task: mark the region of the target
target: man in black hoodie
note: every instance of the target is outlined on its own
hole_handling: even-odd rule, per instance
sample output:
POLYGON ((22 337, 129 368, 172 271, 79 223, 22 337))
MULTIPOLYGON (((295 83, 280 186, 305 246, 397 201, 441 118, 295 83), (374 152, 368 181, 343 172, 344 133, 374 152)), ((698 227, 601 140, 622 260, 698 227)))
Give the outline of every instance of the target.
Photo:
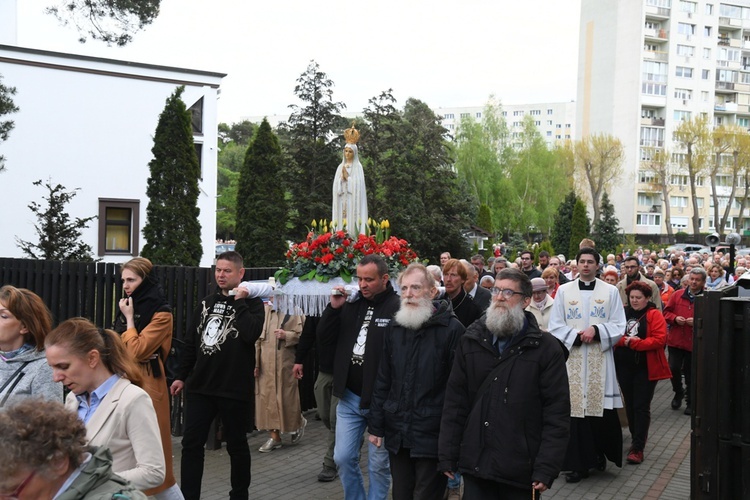
POLYGON ((248 288, 238 288, 244 273, 243 260, 238 252, 229 251, 218 255, 215 274, 218 291, 204 298, 194 313, 185 336, 185 346, 171 391, 172 395, 180 394, 184 388, 186 395, 184 436, 182 442, 181 489, 186 500, 200 499, 205 446, 210 426, 217 414, 221 417, 231 466, 231 499, 247 499, 251 476, 250 471, 251 461, 246 435, 246 428, 252 406, 251 400, 254 396, 255 343, 262 331, 265 315, 261 298, 248 298, 248 288))
POLYGON ((386 335, 384 352, 372 398, 369 426, 369 441, 377 447, 385 446, 389 453, 391 471, 393 479, 393 498, 441 498, 448 478, 437 472, 438 441, 440 422, 447 381, 451 368, 455 347, 465 328, 453 313, 450 305, 444 300, 432 300, 437 291, 432 277, 423 265, 414 262, 400 275, 401 305, 386 335))
POLYGON ((382 352, 385 332, 399 306, 399 299, 390 283, 387 264, 379 255, 371 254, 362 258, 356 268, 360 295, 352 302, 347 302, 344 287, 335 287, 330 303, 322 314, 317 333, 320 342, 324 344, 337 343, 333 371, 334 379, 333 395, 339 398, 336 419, 336 441, 333 459, 338 467, 346 498, 387 499, 390 483, 388 455, 384 449, 370 445, 368 452, 369 494, 365 495, 363 478, 359 466, 359 452, 369 416, 371 397, 382 352))

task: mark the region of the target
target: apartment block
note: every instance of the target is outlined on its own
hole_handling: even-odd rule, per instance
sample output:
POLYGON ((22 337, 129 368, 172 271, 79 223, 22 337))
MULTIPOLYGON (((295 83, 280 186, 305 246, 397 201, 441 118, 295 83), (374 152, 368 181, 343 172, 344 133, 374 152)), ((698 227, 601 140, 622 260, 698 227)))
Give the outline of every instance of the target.
MULTIPOLYGON (((707 117, 712 127, 732 124, 750 129, 750 0, 735 0, 730 2, 674 0, 581 0, 577 109, 577 138, 596 133, 612 134, 622 140, 626 156, 623 175, 610 194, 625 233, 650 234, 665 234, 667 230, 664 219, 665 205, 669 203, 673 231, 692 232, 692 206, 688 176, 681 168, 685 153, 673 140, 673 133, 682 121, 700 116, 707 117), (664 148, 669 152, 675 171, 668 181, 670 199, 664 200, 648 163, 654 151, 664 148)), ((716 187, 721 214, 728 203, 732 184, 731 175, 719 175, 714 178, 698 177, 696 194, 702 232, 714 232, 712 184, 716 187)), ((734 201, 725 232, 750 230, 750 220, 738 229, 739 202, 734 201)))

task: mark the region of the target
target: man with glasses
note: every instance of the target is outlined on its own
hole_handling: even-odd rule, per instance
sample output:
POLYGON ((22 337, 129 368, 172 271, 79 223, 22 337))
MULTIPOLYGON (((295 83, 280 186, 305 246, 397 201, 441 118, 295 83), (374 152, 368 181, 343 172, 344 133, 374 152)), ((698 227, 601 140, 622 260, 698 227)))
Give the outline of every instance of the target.
POLYGON ((541 273, 538 269, 533 266, 533 254, 529 251, 524 251, 520 253, 521 265, 521 271, 530 279, 537 277, 541 277, 541 273))
POLYGON ((626 319, 617 288, 596 278, 600 256, 592 247, 580 248, 576 258, 579 275, 577 279, 558 288, 549 323, 550 333, 559 339, 570 352, 567 369, 570 384, 571 412, 570 439, 563 470, 571 471, 566 475, 567 482, 578 482, 589 475, 589 469, 605 470, 607 458, 618 466, 622 467, 622 433, 616 409, 623 407, 615 370, 613 348, 624 334, 626 319))
POLYGON ((539 329, 534 316, 523 310, 531 301, 532 286, 528 276, 516 269, 504 269, 498 273, 492 292, 492 302, 485 315, 473 324, 459 340, 447 386, 441 422, 438 455, 438 469, 450 478, 459 470, 464 478, 466 498, 528 498, 529 491, 535 499, 550 486, 559 473, 564 459, 568 438, 570 402, 565 364, 565 351, 555 338, 539 329))
POLYGON ((618 281, 617 286, 623 306, 627 307, 629 303, 627 295, 625 291, 628 285, 635 281, 640 281, 647 284, 652 289, 652 295, 650 300, 660 311, 662 307, 661 295, 658 286, 651 280, 640 273, 640 265, 637 257, 633 256, 628 256, 624 261, 621 267, 625 273, 626 279, 618 281))

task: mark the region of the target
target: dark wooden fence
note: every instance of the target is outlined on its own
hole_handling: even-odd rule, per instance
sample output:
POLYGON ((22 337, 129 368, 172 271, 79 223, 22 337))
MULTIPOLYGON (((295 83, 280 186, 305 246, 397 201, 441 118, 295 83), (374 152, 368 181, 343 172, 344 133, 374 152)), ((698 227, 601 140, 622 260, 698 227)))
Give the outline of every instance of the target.
MULTIPOLYGON (((11 285, 31 290, 41 297, 52 313, 55 325, 71 317, 86 317, 101 328, 111 328, 117 309, 117 302, 123 296, 118 264, 101 262, 95 263, 67 262, 6 258, 0 258, 0 285, 11 285)), ((202 298, 210 294, 215 287, 214 268, 171 266, 155 266, 153 272, 173 309, 174 319, 174 338, 184 339, 190 316, 202 298)), ((315 356, 311 355, 306 361, 304 382, 300 384, 300 397, 303 410, 316 407, 313 390, 313 383, 317 374, 315 356)), ((264 280, 273 275, 278 268, 245 268, 244 280, 264 280)))
POLYGON ((691 500, 745 499, 750 498, 750 296, 750 291, 742 284, 706 293, 696 299, 692 365, 692 379, 691 488, 691 500))

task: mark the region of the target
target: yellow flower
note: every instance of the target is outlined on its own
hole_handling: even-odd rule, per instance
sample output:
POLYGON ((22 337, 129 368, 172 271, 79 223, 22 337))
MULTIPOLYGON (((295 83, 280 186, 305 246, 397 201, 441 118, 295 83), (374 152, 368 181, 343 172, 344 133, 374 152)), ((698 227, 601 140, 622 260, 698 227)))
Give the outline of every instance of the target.
POLYGON ((313 219, 312 222, 312 227, 315 228, 317 227, 317 223, 315 219, 313 219))

